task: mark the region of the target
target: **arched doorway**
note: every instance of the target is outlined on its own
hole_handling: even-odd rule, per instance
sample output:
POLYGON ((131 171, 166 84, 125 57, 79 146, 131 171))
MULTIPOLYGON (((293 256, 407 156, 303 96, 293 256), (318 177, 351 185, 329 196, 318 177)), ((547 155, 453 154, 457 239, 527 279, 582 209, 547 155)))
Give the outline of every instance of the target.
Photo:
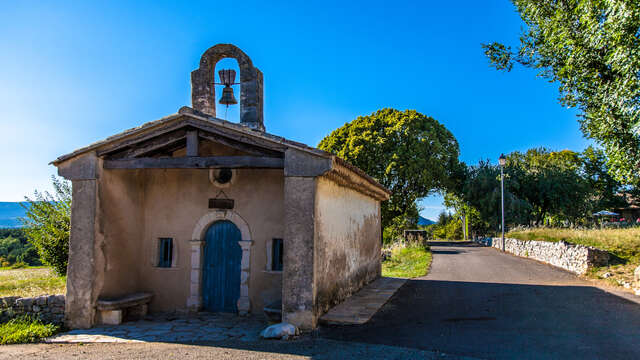
POLYGON ((205 236, 202 287, 203 308, 208 311, 219 312, 238 312, 237 302, 240 296, 240 280, 242 249, 239 243, 242 239, 241 232, 232 221, 224 220, 213 223, 208 229, 205 236))

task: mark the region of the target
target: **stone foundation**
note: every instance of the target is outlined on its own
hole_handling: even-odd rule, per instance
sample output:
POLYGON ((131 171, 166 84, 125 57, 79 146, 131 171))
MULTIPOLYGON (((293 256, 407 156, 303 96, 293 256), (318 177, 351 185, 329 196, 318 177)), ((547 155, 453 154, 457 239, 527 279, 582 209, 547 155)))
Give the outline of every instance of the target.
MULTIPOLYGON (((530 258, 556 266, 580 275, 586 273, 589 268, 595 266, 604 266, 608 264, 609 259, 609 255, 606 251, 592 247, 570 244, 562 241, 558 242, 534 241, 526 241, 509 238, 505 238, 505 251, 518 256, 530 258)), ((502 238, 485 238, 477 241, 483 244, 502 250, 502 238)))
POLYGON ((44 296, 26 298, 16 297, 6 297, 0 298, 0 324, 18 316, 27 315, 41 320, 46 323, 62 324, 64 319, 65 303, 65 295, 42 295, 44 296))

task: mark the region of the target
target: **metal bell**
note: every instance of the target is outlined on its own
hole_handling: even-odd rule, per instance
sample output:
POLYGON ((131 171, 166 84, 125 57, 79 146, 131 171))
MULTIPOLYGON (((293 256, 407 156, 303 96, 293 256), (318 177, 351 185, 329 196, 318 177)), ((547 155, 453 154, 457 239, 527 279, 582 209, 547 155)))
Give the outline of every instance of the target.
POLYGON ((220 104, 227 105, 231 105, 236 104, 238 103, 234 95, 232 86, 227 85, 223 88, 223 92, 221 97, 219 101, 220 104))

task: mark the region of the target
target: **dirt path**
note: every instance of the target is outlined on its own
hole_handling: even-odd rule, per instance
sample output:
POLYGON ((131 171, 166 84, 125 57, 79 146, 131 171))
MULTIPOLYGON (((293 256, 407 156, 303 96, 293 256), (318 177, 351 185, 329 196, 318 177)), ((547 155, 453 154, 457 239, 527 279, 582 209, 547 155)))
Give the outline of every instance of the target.
POLYGON ((440 353, 379 345, 343 342, 306 337, 293 341, 258 341, 252 342, 240 341, 216 342, 197 344, 147 343, 137 344, 101 343, 85 344, 45 344, 0 346, 0 360, 9 359, 13 360, 24 359, 54 359, 58 360, 73 359, 178 359, 182 360, 199 359, 325 359, 359 359, 363 360, 386 359, 459 359, 459 356, 450 356, 440 353))
POLYGON ((429 276, 409 281, 366 325, 325 329, 321 331, 323 336, 336 339, 394 345, 429 350, 438 350, 446 353, 489 358, 585 358, 640 358, 640 305, 592 286, 590 282, 582 280, 570 273, 530 260, 511 256, 490 248, 471 246, 442 245, 432 247, 434 258, 429 276))

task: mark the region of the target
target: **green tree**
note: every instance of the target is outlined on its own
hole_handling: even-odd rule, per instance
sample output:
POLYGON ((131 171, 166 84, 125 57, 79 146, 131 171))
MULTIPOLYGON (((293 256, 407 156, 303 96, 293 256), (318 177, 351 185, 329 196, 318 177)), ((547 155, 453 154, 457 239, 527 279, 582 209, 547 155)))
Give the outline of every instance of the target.
POLYGON ((591 193, 589 201, 591 213, 603 210, 608 210, 619 207, 624 207, 627 205, 624 197, 620 195, 630 189, 614 179, 608 170, 607 160, 604 152, 600 149, 589 146, 580 155, 582 161, 583 175, 587 183, 591 193))
POLYGON ((458 160, 459 148, 456 139, 444 126, 434 119, 412 110, 401 111, 386 108, 367 116, 361 116, 337 129, 321 141, 318 147, 340 157, 363 170, 393 192, 389 201, 382 204, 382 224, 384 228, 392 226, 396 237, 404 225, 409 221, 416 222, 418 216, 416 201, 438 190, 445 190, 456 186, 457 175, 462 170, 458 160))
MULTIPOLYGON (((454 217, 462 219, 465 216, 467 219, 469 234, 466 235, 470 238, 475 234, 485 234, 490 228, 490 224, 482 218, 479 211, 461 198, 452 193, 447 193, 444 197, 444 205, 448 208, 454 209, 455 213, 454 217)), ((464 227, 463 222, 460 226, 464 227)))
MULTIPOLYGON (((490 230, 499 231, 501 223, 501 205, 500 172, 499 167, 482 160, 477 165, 468 167, 463 187, 459 197, 472 208, 476 210, 480 220, 476 221, 475 232, 486 235, 490 230)), ((505 173, 505 223, 515 225, 528 223, 531 216, 531 205, 526 201, 513 194, 521 187, 517 174, 506 168, 505 173)))
MULTIPOLYGON (((507 225, 546 225, 587 224, 594 211, 625 206, 625 198, 620 196, 622 192, 635 196, 634 188, 622 185, 609 174, 603 151, 589 146, 582 154, 568 150, 553 151, 543 148, 530 149, 525 152, 513 152, 507 155, 507 162, 504 169, 505 177, 505 221, 507 225)), ((477 166, 471 166, 467 170, 462 192, 457 196, 450 195, 445 200, 446 205, 457 209, 468 205, 478 211, 479 220, 475 230, 482 230, 482 222, 486 223, 489 229, 499 229, 500 217, 500 168, 482 160, 477 166)))
POLYGON ((565 106, 578 107, 582 112, 580 120, 581 128, 585 136, 592 138, 603 146, 608 159, 609 171, 622 183, 637 183, 640 179, 637 169, 640 163, 640 1, 618 0, 512 0, 526 25, 517 51, 512 51, 511 47, 500 43, 483 44, 484 49, 491 62, 497 69, 510 71, 515 63, 539 70, 539 75, 558 83, 562 102, 565 106))
POLYGON ((23 262, 29 265, 41 265, 41 263, 36 250, 26 239, 20 239, 9 236, 4 238, 0 238, 0 257, 10 265, 11 265, 17 262, 23 262))
POLYGON ((59 275, 65 275, 67 270, 70 228, 71 198, 71 186, 69 182, 52 176, 52 181, 55 192, 52 196, 48 191, 40 192, 36 190, 34 199, 26 198, 28 205, 24 206, 27 212, 26 217, 22 219, 28 240, 36 248, 41 260, 46 264, 52 267, 59 275))
POLYGON ((567 150, 556 152, 543 148, 533 148, 524 153, 513 152, 507 156, 506 172, 510 175, 510 179, 507 183, 511 192, 517 197, 528 202, 532 209, 532 217, 536 224, 541 225, 548 216, 552 216, 561 221, 569 221, 574 223, 580 218, 584 217, 589 211, 587 204, 590 194, 590 188, 580 173, 582 163, 578 153, 567 150))
POLYGON ((459 240, 463 238, 463 228, 461 219, 457 216, 458 214, 453 215, 447 212, 443 211, 438 215, 438 222, 435 224, 429 225, 429 229, 428 231, 432 234, 434 238, 444 240, 444 239, 451 240, 459 240))

